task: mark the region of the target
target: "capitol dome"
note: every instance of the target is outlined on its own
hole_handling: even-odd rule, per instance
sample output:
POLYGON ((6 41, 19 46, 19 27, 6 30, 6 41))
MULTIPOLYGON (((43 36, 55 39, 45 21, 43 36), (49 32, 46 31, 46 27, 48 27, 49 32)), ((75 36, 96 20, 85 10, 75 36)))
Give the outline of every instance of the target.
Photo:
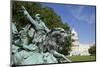
POLYGON ((78 37, 78 33, 76 32, 74 28, 73 28, 71 32, 72 35, 72 39, 76 40, 80 39, 78 37))
POLYGON ((74 27, 71 32, 73 32, 71 33, 75 35, 73 36, 78 36, 78 34, 75 30, 74 27))

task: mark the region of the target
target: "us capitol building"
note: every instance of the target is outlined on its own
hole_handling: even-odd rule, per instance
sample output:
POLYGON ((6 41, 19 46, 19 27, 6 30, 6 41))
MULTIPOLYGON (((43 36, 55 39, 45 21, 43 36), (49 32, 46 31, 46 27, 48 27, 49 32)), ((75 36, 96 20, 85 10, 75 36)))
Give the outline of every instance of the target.
POLYGON ((72 40, 72 45, 71 49, 70 56, 75 56, 80 55, 81 56, 86 55, 90 55, 88 51, 88 49, 94 44, 81 44, 79 41, 78 33, 76 32, 74 28, 71 30, 71 32, 72 38, 71 36, 72 40))

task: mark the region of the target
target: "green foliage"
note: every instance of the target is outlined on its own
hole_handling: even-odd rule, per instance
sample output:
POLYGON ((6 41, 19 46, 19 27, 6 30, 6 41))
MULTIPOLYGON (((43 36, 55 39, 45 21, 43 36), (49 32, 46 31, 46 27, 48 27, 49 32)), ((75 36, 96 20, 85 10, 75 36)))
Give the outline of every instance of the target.
POLYGON ((34 15, 38 13, 41 15, 42 19, 45 23, 48 28, 52 29, 53 28, 60 27, 65 29, 69 35, 67 39, 65 44, 64 45, 64 49, 60 52, 62 53, 66 55, 67 55, 70 50, 71 45, 71 41, 70 28, 68 25, 69 24, 64 24, 61 19, 59 15, 56 14, 56 13, 52 8, 48 7, 44 7, 41 3, 31 2, 16 1, 12 1, 12 21, 15 21, 17 24, 17 29, 19 30, 23 27, 28 23, 30 23, 21 11, 21 6, 23 5, 32 17, 34 20, 34 15))
POLYGON ((92 46, 91 46, 89 50, 88 50, 91 55, 96 55, 96 46, 94 45, 92 46))

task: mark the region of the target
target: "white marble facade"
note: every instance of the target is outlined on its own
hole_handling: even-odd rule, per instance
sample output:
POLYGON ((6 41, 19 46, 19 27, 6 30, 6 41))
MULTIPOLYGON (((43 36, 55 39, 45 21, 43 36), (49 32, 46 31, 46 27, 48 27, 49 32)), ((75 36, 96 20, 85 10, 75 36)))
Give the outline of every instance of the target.
POLYGON ((81 55, 81 56, 84 55, 90 55, 88 51, 88 50, 92 44, 83 44, 79 43, 79 39, 78 34, 75 30, 76 29, 72 29, 72 37, 71 37, 73 41, 72 40, 72 45, 71 49, 70 56, 74 56, 81 55))

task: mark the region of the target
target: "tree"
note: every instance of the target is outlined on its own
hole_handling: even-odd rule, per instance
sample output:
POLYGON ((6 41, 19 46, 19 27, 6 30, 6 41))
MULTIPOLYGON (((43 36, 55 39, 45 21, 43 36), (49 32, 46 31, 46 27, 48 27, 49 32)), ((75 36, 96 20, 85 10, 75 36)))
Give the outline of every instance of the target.
POLYGON ((90 47, 88 51, 89 51, 90 55, 96 55, 96 46, 94 45, 90 47))

